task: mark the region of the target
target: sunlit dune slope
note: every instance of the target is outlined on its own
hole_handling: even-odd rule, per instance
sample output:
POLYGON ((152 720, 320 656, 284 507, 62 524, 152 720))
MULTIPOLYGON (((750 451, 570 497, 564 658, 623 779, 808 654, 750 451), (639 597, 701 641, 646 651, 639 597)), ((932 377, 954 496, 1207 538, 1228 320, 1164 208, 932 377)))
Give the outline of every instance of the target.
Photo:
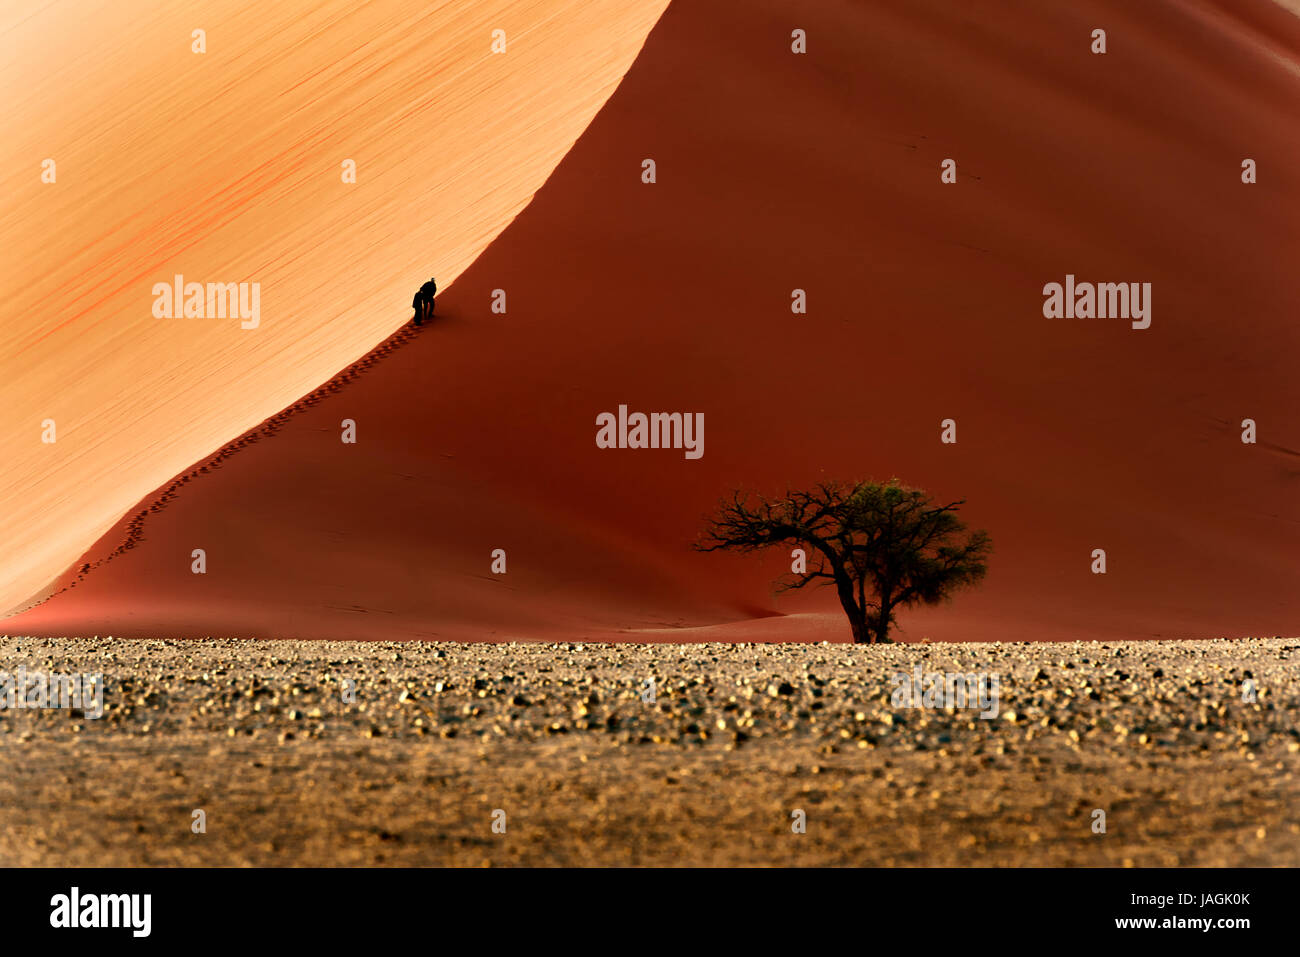
POLYGON ((409 319, 411 291, 432 274, 447 287, 527 202, 620 80, 668 0, 479 0, 475 2, 327 2, 255 4, 210 0, 183 4, 6 4, 0 22, 0 174, 3 178, 0 355, 0 607, 9 608, 43 588, 143 495, 186 466, 320 384, 409 319), (260 326, 245 330, 237 319, 153 317, 153 285, 178 275, 187 281, 260 283, 260 326), (55 160, 53 184, 40 180, 46 159, 55 160), (54 420, 54 444, 42 442, 46 419, 54 420), (356 162, 355 184, 343 181, 347 160, 356 162), (504 32, 505 53, 491 52, 497 30, 504 32), (207 52, 193 52, 199 29, 207 52))
MULTIPOLYGON (((736 557, 691 551, 706 512, 736 485, 772 492, 835 477, 896 475, 945 499, 966 498, 965 518, 992 533, 996 549, 987 582, 945 609, 901 615, 903 638, 1011 639, 1294 634, 1300 606, 1300 437, 1294 266, 1300 246, 1299 20, 1276 3, 779 3, 695 2, 668 9, 623 82, 529 206, 440 298, 437 324, 413 333, 210 466, 143 500, 81 560, 96 567, 63 576, 60 595, 4 625, 9 632, 312 637, 847 638, 830 594, 772 597, 768 583, 789 565, 789 553, 736 557), (595 417, 624 403, 633 410, 705 413, 704 451, 597 449, 595 417), (1151 328, 1120 320, 1044 318, 1042 288, 1071 274, 1092 282, 1151 282, 1151 328), (808 53, 790 52, 791 29, 807 30, 808 53), (807 290, 808 315, 791 314, 793 289, 807 290), (1107 29, 1108 53, 1089 52, 1095 27, 1107 29), (1241 183, 1242 159, 1257 161, 1259 183, 1241 183), (206 549, 207 574, 191 573, 192 549, 206 549), (942 420, 956 420, 957 444, 940 443, 942 420), (1256 420, 1259 443, 1241 442, 1243 419, 1256 420), (507 574, 492 574, 492 550, 506 550, 507 574), (340 442, 343 419, 356 421, 357 444, 340 442), (957 160, 957 183, 939 180, 945 158, 957 160), (506 314, 489 311, 494 289, 507 291, 506 314), (1106 550, 1107 574, 1092 574, 1093 549, 1106 550), (657 183, 642 182, 644 159, 656 160, 657 183)), ((355 274, 386 318, 405 301, 388 248, 355 274)), ((253 370, 282 384, 296 358, 268 353, 253 370)), ((131 356, 163 354, 131 343, 131 356)))

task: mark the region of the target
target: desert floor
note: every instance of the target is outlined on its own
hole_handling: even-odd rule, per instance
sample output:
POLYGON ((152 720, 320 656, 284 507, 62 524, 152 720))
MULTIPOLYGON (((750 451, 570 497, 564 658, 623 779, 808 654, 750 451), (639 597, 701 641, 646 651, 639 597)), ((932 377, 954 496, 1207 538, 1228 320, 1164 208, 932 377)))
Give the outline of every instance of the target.
POLYGON ((70 710, 0 710, 0 865, 104 865, 1293 865, 1300 860, 1300 738, 1296 684, 1300 639, 1126 643, 913 645, 635 645, 56 640, 6 637, 0 641, 0 669, 104 674, 104 717, 94 721, 70 710), (986 672, 999 675, 1000 715, 984 721, 972 709, 894 709, 892 676, 918 665, 929 672, 986 672), (1105 810, 1106 833, 1093 833, 1094 809, 1105 810), (1247 677, 1258 687, 1256 702, 1242 700, 1247 677), (207 815, 203 834, 191 828, 196 808, 207 815), (799 810, 806 814, 806 833, 791 828, 799 810), (656 701, 643 700, 652 676, 656 701))

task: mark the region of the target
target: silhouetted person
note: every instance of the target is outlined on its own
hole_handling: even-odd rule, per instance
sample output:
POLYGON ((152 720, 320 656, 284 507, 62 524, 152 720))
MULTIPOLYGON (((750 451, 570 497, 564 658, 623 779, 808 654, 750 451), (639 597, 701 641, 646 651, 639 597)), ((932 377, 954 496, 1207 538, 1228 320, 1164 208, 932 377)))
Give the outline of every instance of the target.
POLYGON ((432 278, 419 288, 413 299, 413 307, 415 311, 413 319, 415 325, 420 326, 422 322, 432 318, 434 313, 434 301, 437 289, 435 280, 432 278))

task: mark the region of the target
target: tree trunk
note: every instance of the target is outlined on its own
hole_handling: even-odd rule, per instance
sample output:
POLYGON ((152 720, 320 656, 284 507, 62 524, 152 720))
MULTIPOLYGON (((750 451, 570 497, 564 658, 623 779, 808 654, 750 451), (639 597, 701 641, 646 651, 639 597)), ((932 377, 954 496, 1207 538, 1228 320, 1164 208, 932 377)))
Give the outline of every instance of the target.
POLYGON ((889 601, 882 597, 880 604, 880 616, 876 626, 876 631, 873 641, 880 643, 890 643, 888 635, 890 620, 891 605, 889 601))
POLYGON ((850 622, 854 644, 869 643, 871 639, 865 616, 864 610, 858 603, 854 595, 853 582, 841 568, 835 568, 834 572, 837 591, 843 609, 850 622))

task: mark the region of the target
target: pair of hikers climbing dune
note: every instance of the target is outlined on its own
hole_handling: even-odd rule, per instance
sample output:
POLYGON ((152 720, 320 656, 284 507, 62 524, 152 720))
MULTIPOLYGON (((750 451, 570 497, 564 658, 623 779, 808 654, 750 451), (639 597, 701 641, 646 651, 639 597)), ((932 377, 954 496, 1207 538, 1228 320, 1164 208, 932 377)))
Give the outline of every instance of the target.
POLYGON ((431 320, 434 314, 434 302, 437 289, 435 279, 431 278, 418 289, 414 296, 412 304, 415 311, 413 319, 414 326, 420 326, 423 322, 431 320))

